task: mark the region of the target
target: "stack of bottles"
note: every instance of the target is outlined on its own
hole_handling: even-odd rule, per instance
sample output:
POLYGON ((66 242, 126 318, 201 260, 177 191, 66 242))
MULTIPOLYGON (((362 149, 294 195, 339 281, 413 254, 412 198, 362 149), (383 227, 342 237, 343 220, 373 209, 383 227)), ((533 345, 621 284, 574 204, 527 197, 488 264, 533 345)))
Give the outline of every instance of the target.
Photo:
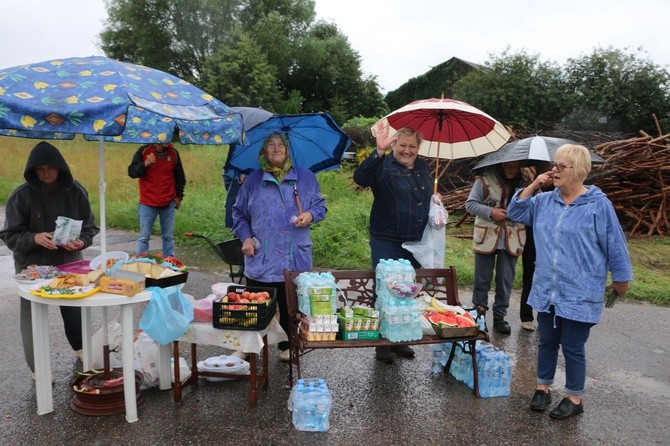
MULTIPOLYGON (((512 365, 508 354, 496 348, 491 344, 478 342, 476 348, 479 384, 479 392, 481 397, 509 396, 512 373, 512 365)), ((469 388, 474 389, 472 359, 466 343, 445 343, 432 345, 432 372, 436 375, 440 373, 446 364, 452 349, 456 349, 450 368, 451 375, 457 380, 465 383, 469 388)))
POLYGON ((414 283, 416 277, 414 269, 409 261, 405 259, 394 260, 390 259, 381 259, 376 268, 376 292, 377 296, 375 307, 381 314, 380 335, 393 342, 407 342, 422 339, 423 335, 421 325, 419 308, 413 292, 419 285, 414 283))
POLYGON ((337 299, 335 278, 331 273, 327 272, 315 273, 317 272, 303 272, 296 277, 294 281, 296 285, 297 291, 299 311, 306 315, 331 315, 336 313, 337 307, 337 299))
POLYGON ((324 432, 329 429, 329 417, 331 406, 331 394, 323 378, 317 379, 299 379, 296 384, 292 389, 288 404, 288 408, 292 411, 292 421, 295 428, 302 431, 324 432))

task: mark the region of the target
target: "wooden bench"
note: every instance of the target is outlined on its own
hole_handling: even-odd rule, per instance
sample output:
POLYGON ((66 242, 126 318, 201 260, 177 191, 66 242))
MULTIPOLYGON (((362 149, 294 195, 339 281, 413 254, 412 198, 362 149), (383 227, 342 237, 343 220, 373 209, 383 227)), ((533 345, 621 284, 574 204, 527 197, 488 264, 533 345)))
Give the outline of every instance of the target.
MULTIPOLYGON (((474 392, 475 396, 479 397, 475 343, 479 340, 489 341, 488 334, 481 331, 475 336, 448 338, 426 335, 420 340, 408 342, 392 342, 386 339, 370 340, 307 341, 300 337, 298 327, 303 316, 298 307, 297 288, 293 280, 302 272, 285 270, 284 275, 289 317, 289 332, 290 354, 289 383, 293 385, 293 367, 297 368, 297 378, 301 378, 300 357, 306 353, 315 349, 358 348, 401 345, 429 344, 464 341, 470 345, 469 350, 472 356, 474 392)), ((375 270, 334 270, 329 272, 334 276, 337 285, 344 294, 339 296, 338 304, 352 306, 356 304, 371 306, 375 285, 375 270)), ((416 281, 423 284, 422 293, 426 293, 450 305, 462 306, 459 299, 455 267, 436 269, 416 269, 416 281)), ((448 372, 456 350, 451 348, 451 353, 443 371, 448 372)), ((477 313, 483 317, 486 310, 482 307, 477 307, 477 313)))

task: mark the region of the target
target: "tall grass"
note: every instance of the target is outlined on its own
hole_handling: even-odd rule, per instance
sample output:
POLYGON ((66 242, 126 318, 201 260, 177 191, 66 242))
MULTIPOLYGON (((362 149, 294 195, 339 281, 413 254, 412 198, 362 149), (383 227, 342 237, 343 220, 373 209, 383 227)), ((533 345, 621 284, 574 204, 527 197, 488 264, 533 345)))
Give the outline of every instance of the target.
MULTIPOLYGON (((328 209, 326 219, 313 227, 314 267, 330 269, 365 269, 371 267, 370 260, 368 229, 372 195, 369 190, 359 190, 352 181, 352 167, 344 165, 339 171, 322 172, 317 175, 328 209)), ((187 181, 184 201, 175 221, 175 237, 178 243, 188 244, 201 243, 183 236, 183 232, 199 232, 215 240, 222 240, 231 237, 230 230, 224 228, 226 194, 220 174, 227 154, 227 146, 177 146, 185 169, 187 181)), ((127 167, 139 145, 106 143, 104 148, 107 227, 137 231, 137 181, 127 177, 127 167)), ((635 237, 628 241, 633 262, 635 278, 628 293, 629 297, 665 304, 670 303, 670 278, 666 275, 670 267, 670 237, 635 237)), ((62 152, 69 164, 74 176, 88 189, 94 213, 99 214, 99 144, 78 138, 72 141, 52 141, 62 152)), ((22 182, 27 155, 38 140, 0 137, 0 151, 4 161, 0 164, 0 203, 4 204, 12 190, 22 182)), ((472 228, 468 223, 455 228, 459 215, 452 215, 447 226, 447 236, 445 264, 457 267, 460 286, 472 286, 474 273, 471 236, 472 228)), ((520 287, 522 262, 518 261, 515 288, 520 287)))

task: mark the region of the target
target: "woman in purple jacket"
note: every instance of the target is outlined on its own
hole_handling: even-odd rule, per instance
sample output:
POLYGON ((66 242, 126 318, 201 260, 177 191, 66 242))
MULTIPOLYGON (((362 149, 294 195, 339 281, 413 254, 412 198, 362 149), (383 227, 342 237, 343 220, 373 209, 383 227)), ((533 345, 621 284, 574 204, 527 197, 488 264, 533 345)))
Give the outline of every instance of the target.
MULTIPOLYGON (((241 186, 233 210, 233 234, 243 242, 242 250, 245 262, 245 274, 248 285, 275 288, 280 312, 280 325, 288 333, 288 312, 284 286, 283 269, 307 271, 312 269, 312 244, 310 232, 311 224, 323 220, 327 211, 316 177, 311 171, 293 166, 289 154, 289 143, 282 134, 274 133, 265 140, 259 155, 260 168, 249 175, 241 186)), ((279 346, 282 361, 289 361, 288 342, 281 342, 279 346)))

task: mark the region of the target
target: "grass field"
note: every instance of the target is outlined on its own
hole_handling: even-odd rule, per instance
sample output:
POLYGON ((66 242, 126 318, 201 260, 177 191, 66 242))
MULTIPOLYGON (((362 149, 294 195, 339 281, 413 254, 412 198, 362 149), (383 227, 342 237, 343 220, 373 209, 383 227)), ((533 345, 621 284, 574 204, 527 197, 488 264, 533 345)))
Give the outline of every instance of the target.
MULTIPOLYGON (((326 219, 313 227, 314 267, 332 269, 358 269, 370 267, 368 239, 368 220, 372 197, 370 192, 358 190, 351 179, 352 166, 343 166, 341 170, 319 173, 317 177, 327 201, 328 213, 326 219)), ((178 244, 198 243, 181 235, 190 231, 205 234, 216 240, 222 240, 232 235, 224 226, 224 205, 226 194, 220 174, 227 154, 227 146, 177 146, 183 162, 187 180, 185 199, 176 217, 175 236, 178 244)), ((635 277, 627 297, 662 304, 670 304, 670 237, 646 237, 638 236, 628 240, 635 277)), ((106 216, 108 227, 137 231, 137 181, 127 177, 127 167, 139 145, 106 143, 104 149, 106 216)), ((99 147, 97 142, 88 142, 78 138, 72 141, 52 141, 62 152, 69 164, 73 174, 88 190, 94 211, 98 214, 100 198, 99 188, 100 178, 99 147)), ((23 182, 23 172, 28 154, 38 140, 0 137, 0 150, 4 159, 0 166, 0 203, 4 204, 12 190, 23 182)), ((459 216, 453 214, 447 227, 446 264, 456 266, 461 286, 472 286, 474 258, 469 237, 473 228, 468 224, 454 227, 459 216)), ((520 261, 518 263, 515 287, 520 287, 520 261)))

